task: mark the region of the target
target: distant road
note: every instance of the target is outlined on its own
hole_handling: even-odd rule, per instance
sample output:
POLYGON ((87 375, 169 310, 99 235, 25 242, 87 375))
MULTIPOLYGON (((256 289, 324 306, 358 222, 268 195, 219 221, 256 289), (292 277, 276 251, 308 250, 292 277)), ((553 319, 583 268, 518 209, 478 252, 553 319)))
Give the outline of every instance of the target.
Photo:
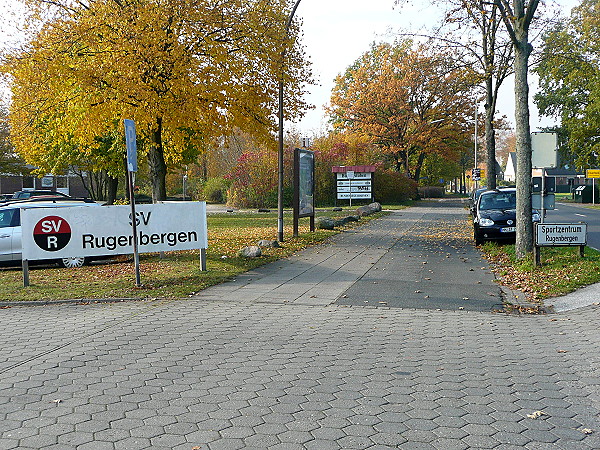
POLYGON ((587 241, 589 246, 600 251, 600 210, 586 208, 576 204, 558 203, 557 202, 555 211, 547 211, 546 222, 555 223, 587 222, 588 226, 588 234, 587 241))

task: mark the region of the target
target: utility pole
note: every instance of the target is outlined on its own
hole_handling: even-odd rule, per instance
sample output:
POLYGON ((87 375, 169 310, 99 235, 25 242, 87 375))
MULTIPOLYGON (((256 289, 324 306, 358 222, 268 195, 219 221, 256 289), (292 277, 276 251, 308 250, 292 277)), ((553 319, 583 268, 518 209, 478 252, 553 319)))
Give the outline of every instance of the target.
POLYGON ((284 36, 282 42, 279 87, 278 85, 278 103, 279 115, 278 134, 278 231, 277 240, 281 243, 284 239, 284 222, 283 218, 284 214, 283 201, 284 179, 284 129, 284 111, 283 98, 284 84, 283 79, 284 65, 286 50, 286 42, 291 24, 295 13, 301 0, 297 0, 290 13, 286 24, 284 36))
MULTIPOLYGON (((478 161, 477 157, 478 147, 478 104, 479 103, 475 102, 475 124, 474 145, 474 165, 476 170, 478 167, 478 161)), ((480 180, 474 180, 474 189, 477 190, 478 188, 478 181, 480 180)))

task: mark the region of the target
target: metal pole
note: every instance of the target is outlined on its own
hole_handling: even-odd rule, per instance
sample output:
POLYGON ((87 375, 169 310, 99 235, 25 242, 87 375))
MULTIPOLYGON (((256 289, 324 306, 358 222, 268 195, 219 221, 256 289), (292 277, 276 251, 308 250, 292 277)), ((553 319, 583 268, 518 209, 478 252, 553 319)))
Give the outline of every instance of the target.
POLYGON ((283 95, 284 84, 283 79, 283 68, 286 51, 285 44, 293 18, 301 0, 297 0, 290 13, 286 24, 284 38, 282 44, 280 75, 278 87, 278 116, 279 120, 278 127, 278 187, 278 241, 281 242, 284 240, 284 223, 283 218, 284 214, 283 207, 284 168, 283 139, 284 116, 283 95))
POLYGON ((30 286, 29 273, 29 264, 27 259, 23 259, 22 262, 22 267, 23 285, 24 287, 28 287, 30 286))
POLYGON ((135 208, 134 187, 133 172, 128 171, 128 178, 130 198, 131 210, 131 218, 133 238, 133 242, 134 260, 136 283, 136 287, 141 287, 140 266, 138 246, 138 242, 136 216, 135 208))
POLYGON ((545 168, 542 168, 541 190, 541 196, 540 194, 541 204, 541 209, 540 207, 541 213, 541 223, 544 223, 545 213, 546 215, 545 204, 545 199, 546 195, 545 190, 546 190, 545 181, 545 168))
POLYGON ((207 271, 207 263, 206 250, 205 248, 201 248, 200 251, 200 261, 201 271, 207 271))
POLYGON ((352 179, 349 179, 349 189, 350 193, 349 198, 349 207, 352 208, 352 179))
MULTIPOLYGON (((475 169, 477 169, 478 165, 477 157, 478 135, 478 105, 476 101, 475 106, 475 125, 474 146, 474 161, 475 169)), ((478 180, 474 180, 475 183, 474 186, 475 191, 478 187, 478 180)))

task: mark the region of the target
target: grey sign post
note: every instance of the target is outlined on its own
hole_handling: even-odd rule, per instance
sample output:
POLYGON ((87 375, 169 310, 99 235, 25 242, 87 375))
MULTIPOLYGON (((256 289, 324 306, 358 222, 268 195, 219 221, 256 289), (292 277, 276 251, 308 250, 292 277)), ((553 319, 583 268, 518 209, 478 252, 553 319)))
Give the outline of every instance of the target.
POLYGON ((126 143, 127 155, 128 184, 131 208, 131 221, 133 237, 133 243, 134 259, 136 282, 136 287, 141 287, 140 267, 139 256, 137 230, 137 222, 135 206, 134 189, 134 175, 137 170, 137 148, 135 124, 133 120, 124 119, 124 122, 126 143))

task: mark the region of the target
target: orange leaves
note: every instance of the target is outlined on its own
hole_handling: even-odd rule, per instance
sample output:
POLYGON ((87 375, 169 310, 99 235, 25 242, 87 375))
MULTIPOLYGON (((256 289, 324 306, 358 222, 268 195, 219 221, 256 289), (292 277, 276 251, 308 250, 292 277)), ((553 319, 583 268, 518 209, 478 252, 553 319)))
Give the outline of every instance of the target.
POLYGON ((338 77, 332 94, 330 111, 336 120, 339 127, 350 129, 370 137, 372 141, 396 157, 398 164, 403 166, 407 174, 416 175, 422 163, 422 156, 433 152, 448 156, 459 141, 463 139, 467 130, 469 105, 473 87, 469 69, 456 66, 452 56, 440 50, 422 45, 417 46, 408 41, 402 43, 375 45, 349 68, 343 76, 338 77))

